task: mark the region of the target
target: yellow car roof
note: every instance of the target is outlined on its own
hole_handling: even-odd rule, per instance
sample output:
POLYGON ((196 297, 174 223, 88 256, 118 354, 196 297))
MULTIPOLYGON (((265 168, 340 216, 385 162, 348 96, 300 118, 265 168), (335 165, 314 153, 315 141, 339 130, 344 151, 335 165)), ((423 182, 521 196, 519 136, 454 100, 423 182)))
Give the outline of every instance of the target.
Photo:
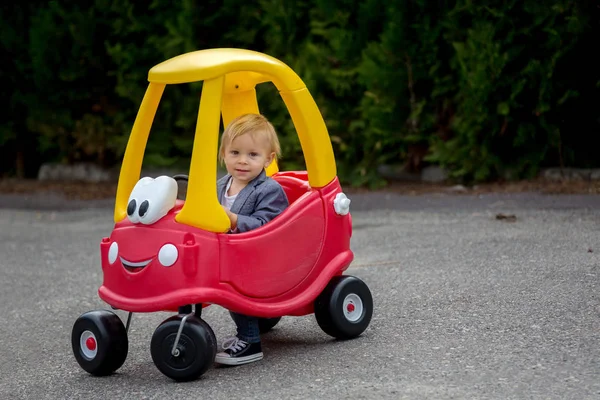
POLYGON ((281 90, 295 91, 305 87, 304 83, 292 69, 281 61, 262 53, 243 49, 220 48, 196 51, 180 55, 163 62, 155 66, 149 71, 148 80, 155 83, 170 84, 188 83, 207 80, 238 71, 251 71, 256 72, 254 84, 271 80, 281 90))

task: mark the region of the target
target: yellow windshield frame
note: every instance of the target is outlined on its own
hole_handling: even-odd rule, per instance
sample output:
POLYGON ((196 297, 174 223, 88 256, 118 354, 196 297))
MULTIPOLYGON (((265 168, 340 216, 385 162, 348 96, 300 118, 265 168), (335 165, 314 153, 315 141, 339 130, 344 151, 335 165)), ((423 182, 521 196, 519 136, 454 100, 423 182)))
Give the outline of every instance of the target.
MULTIPOLYGON (((320 188, 331 182, 336 177, 336 168, 333 150, 326 126, 318 107, 303 81, 289 66, 274 58, 258 52, 240 49, 209 49, 184 54, 165 61, 152 68, 148 75, 149 85, 134 124, 123 160, 117 191, 114 219, 116 223, 126 217, 127 200, 135 184, 139 180, 144 153, 151 126, 161 97, 166 85, 204 81, 200 102, 189 174, 188 190, 185 204, 176 217, 176 221, 213 232, 226 232, 229 228, 229 220, 218 202, 215 185, 217 174, 217 157, 220 117, 225 127, 236 116, 246 113, 259 113, 255 88, 258 83, 274 82, 289 112, 296 129, 306 162, 309 184, 314 188, 320 188)), ((275 161, 267 170, 268 176, 278 171, 275 161)))

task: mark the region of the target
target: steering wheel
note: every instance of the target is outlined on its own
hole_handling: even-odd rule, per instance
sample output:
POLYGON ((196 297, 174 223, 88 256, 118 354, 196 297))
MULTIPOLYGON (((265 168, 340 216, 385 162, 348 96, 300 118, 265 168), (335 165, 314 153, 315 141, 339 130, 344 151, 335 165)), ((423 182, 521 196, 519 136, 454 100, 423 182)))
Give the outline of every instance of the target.
POLYGON ((186 199, 187 191, 187 187, 189 179, 188 175, 181 174, 177 174, 172 177, 177 183, 178 189, 177 195, 177 199, 181 200, 185 200, 186 199))

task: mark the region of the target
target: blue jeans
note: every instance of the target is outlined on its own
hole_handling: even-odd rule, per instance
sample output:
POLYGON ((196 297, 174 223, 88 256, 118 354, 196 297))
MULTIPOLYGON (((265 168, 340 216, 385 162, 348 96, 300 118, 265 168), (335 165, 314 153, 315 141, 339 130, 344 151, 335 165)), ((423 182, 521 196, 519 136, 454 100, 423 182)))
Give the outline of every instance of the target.
POLYGON ((260 333, 259 329, 258 318, 244 315, 232 312, 230 314, 237 327, 237 334, 236 336, 240 339, 249 343, 260 343, 260 333))

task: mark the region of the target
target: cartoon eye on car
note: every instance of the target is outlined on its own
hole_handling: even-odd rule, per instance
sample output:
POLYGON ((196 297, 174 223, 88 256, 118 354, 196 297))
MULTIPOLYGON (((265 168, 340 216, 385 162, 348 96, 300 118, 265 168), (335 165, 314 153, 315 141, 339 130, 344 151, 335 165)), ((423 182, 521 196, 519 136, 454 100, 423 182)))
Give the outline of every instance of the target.
POLYGON ((336 338, 347 339, 359 336, 369 325, 373 310, 373 300, 367 285, 358 278, 343 274, 353 259, 350 243, 352 232, 350 202, 338 181, 332 145, 322 116, 306 86, 294 71, 279 60, 261 53, 239 49, 209 49, 184 54, 158 64, 148 72, 149 84, 134 124, 123 159, 116 195, 113 232, 100 243, 103 282, 98 291, 100 298, 113 308, 128 312, 126 326, 113 311, 99 310, 84 313, 75 322, 72 331, 72 345, 75 358, 84 370, 94 375, 109 375, 123 365, 128 351, 128 332, 132 313, 167 311, 178 312, 157 326, 151 341, 151 356, 156 366, 164 375, 178 381, 197 379, 213 364, 217 350, 215 336, 211 328, 201 317, 203 307, 214 304, 235 312, 260 317, 261 332, 269 331, 284 316, 301 316, 313 313, 322 331, 336 338), (296 129, 306 162, 306 171, 279 171, 276 160, 267 168, 267 174, 283 186, 290 204, 280 215, 260 228, 245 233, 229 234, 230 222, 217 197, 217 153, 221 118, 224 125, 239 115, 259 112, 255 85, 271 81, 279 91, 296 129), (166 85, 187 83, 203 81, 189 175, 146 177, 140 178, 143 156, 152 123, 166 85), (187 181, 186 199, 178 199, 178 183, 187 181))

